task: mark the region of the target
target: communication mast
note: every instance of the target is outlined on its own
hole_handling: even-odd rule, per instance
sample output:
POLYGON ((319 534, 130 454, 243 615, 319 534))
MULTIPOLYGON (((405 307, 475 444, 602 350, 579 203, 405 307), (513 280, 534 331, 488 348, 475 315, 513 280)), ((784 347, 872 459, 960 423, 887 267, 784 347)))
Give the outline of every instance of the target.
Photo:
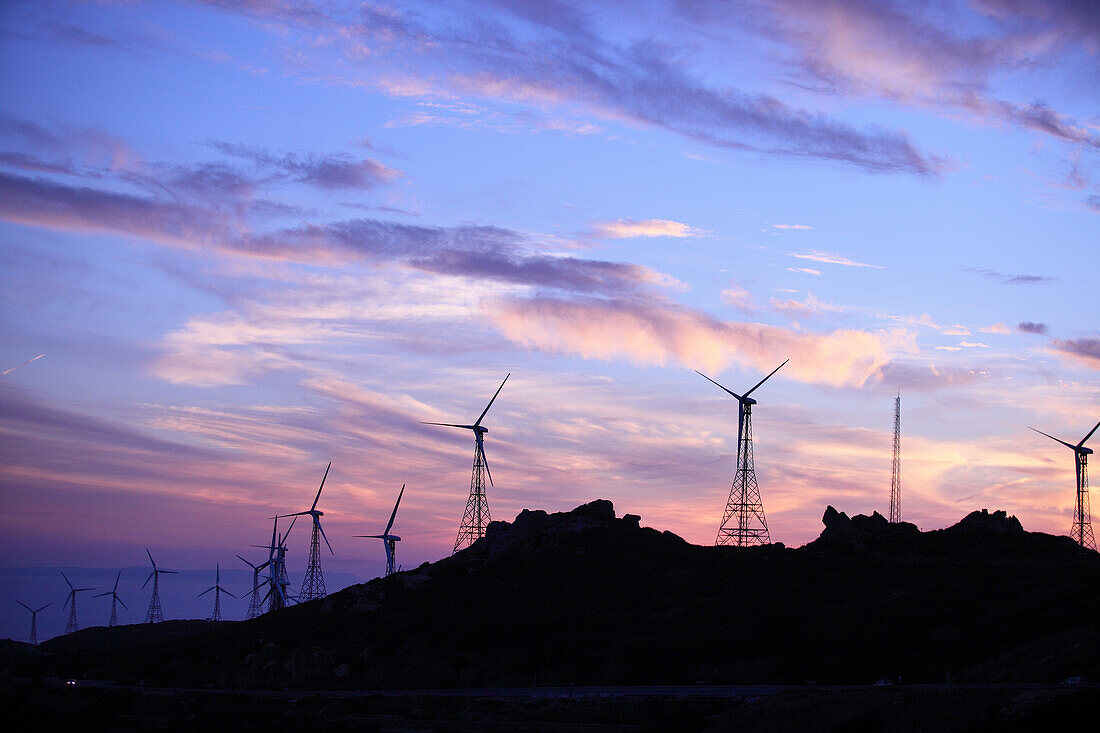
POLYGON ((901 482, 900 459, 900 391, 895 400, 893 455, 889 519, 889 523, 901 523, 901 482))

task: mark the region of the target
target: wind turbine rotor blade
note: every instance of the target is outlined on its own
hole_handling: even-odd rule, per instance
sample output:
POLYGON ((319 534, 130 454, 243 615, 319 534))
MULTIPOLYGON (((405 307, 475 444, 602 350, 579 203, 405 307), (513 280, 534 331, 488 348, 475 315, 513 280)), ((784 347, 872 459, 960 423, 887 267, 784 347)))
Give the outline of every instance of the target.
POLYGON ((1076 446, 1046 433, 1038 430, 1030 426, 1027 426, 1032 430, 1076 451, 1078 446, 1076 446))
POLYGON ((315 510, 322 490, 329 471, 331 467, 331 460, 327 467, 318 491, 310 511, 315 510))
POLYGON ((94 597, 99 597, 111 595, 115 595, 114 594, 111 590, 107 592, 101 593, 99 594, 95 594, 94 597))
POLYGON ((334 551, 333 551, 321 524, 320 519, 315 517, 315 522, 317 527, 325 541, 329 549, 331 554, 334 555, 334 551))
POLYGON ((494 487, 493 481, 487 460, 484 450, 483 445, 479 440, 478 445, 479 449, 486 472, 490 481, 490 485, 494 487))
POLYGON ((166 570, 162 569, 157 571, 158 572, 164 574, 178 574, 178 571, 172 570, 166 570))
POLYGON ((112 592, 116 592, 120 577, 121 571, 122 570, 119 570, 116 576, 116 581, 114 585, 113 590, 112 592))
POLYGON ((228 591, 224 589, 221 589, 221 592, 226 594, 235 599, 237 598, 235 595, 228 591))
POLYGON ((152 570, 146 580, 141 587, 143 589, 145 588, 149 581, 153 579, 154 575, 156 574, 156 570, 153 571, 152 570))
POLYGON ((487 413, 509 377, 511 376, 509 372, 500 386, 482 413, 474 424, 475 427, 480 425, 481 422, 487 413))
POLYGON ((1093 435, 1100 426, 1100 422, 1099 421, 1095 427, 1081 440, 1077 447, 1083 447, 1084 443, 1093 435))
POLYGON ((152 557, 150 552, 149 551, 146 547, 146 551, 152 565, 154 569, 156 568, 156 564, 152 557))
POLYGON ((75 588, 74 591, 77 592, 89 591, 95 589, 94 585, 93 587, 75 588))
POLYGON ((64 603, 63 604, 63 609, 67 608, 70 601, 75 595, 75 591, 70 591, 70 593, 66 598, 64 603))
POLYGON ((754 391, 778 371, 783 366, 789 362, 789 358, 777 367, 759 382, 746 392, 744 396, 746 397, 754 391))
POLYGON ((396 503, 391 514, 389 521, 384 531, 384 534, 388 534, 394 522, 395 518, 403 493, 406 484, 403 484, 396 503))
POLYGON ((440 426, 446 426, 467 429, 474 429, 477 427, 474 425, 452 424, 447 423, 429 422, 421 421, 421 424, 424 424, 440 426))
POLYGON ((119 597, 118 599, 116 595, 116 601, 117 599, 118 603, 122 605, 124 609, 128 610, 128 608, 124 602, 119 597))
POLYGON ((708 381, 715 385, 735 398, 741 401, 742 397, 738 395, 722 385, 696 369, 695 372, 701 376, 708 381))
POLYGON ((239 555, 236 555, 239 559, 247 565, 255 570, 256 566, 251 563, 250 562, 239 555))
POLYGON ((288 528, 286 533, 282 537, 280 543, 280 547, 284 541, 285 542, 289 535, 296 521, 298 515, 293 515, 294 517, 292 520, 291 524, 288 528))
POLYGON ((354 536, 352 537, 359 538, 375 538, 384 539, 386 535, 362 535, 360 536, 354 536))
POLYGON ((70 588, 72 591, 73 587, 72 584, 64 573, 63 571, 60 571, 67 584, 70 588))
POLYGON ((213 590, 215 590, 215 587, 211 587, 206 590, 196 596, 196 597, 200 597, 213 590))
POLYGON ((28 606, 17 599, 15 599, 17 603, 23 607, 27 610, 33 612, 31 613, 36 613, 36 611, 35 611, 28 606))
POLYGON ((52 605, 53 602, 50 602, 35 611, 34 612, 34 613, 38 613, 52 605))

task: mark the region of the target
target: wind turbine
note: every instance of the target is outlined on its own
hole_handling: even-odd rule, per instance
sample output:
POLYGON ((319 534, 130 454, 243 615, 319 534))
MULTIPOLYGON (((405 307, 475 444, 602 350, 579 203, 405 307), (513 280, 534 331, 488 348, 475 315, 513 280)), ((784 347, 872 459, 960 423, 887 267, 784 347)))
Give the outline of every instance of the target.
POLYGON ((159 574, 176 574, 177 571, 158 568, 148 549, 146 548, 147 554, 152 565, 152 570, 146 581, 142 585, 143 590, 151 578, 154 583, 149 605, 144 623, 155 623, 164 621, 159 592, 159 574))
POLYGON ((395 571, 395 545, 401 538, 390 533, 403 493, 405 485, 403 484, 387 525, 383 533, 379 535, 355 536, 362 538, 377 538, 383 541, 386 554, 386 569, 385 576, 392 575, 395 571))
POLYGON ((246 620, 250 620, 262 614, 262 602, 257 592, 261 586, 259 579, 259 575, 261 570, 270 564, 270 560, 257 566, 253 564, 239 555, 236 556, 253 570, 253 580, 252 589, 249 594, 251 598, 246 616, 246 620))
POLYGON ((509 377, 509 372, 495 394, 477 420, 471 425, 430 422, 421 422, 425 424, 453 427, 472 430, 475 438, 475 447, 469 497, 460 526, 452 554, 484 536, 485 528, 491 520, 489 508, 485 494, 483 472, 488 478, 490 486, 494 486, 483 447, 483 438, 488 429, 480 424, 509 377))
POLYGON ((770 544, 770 536, 755 473, 752 446, 751 417, 752 406, 758 403, 750 395, 790 360, 788 358, 743 395, 738 395, 696 369, 698 374, 738 400, 739 408, 738 435, 738 458, 737 467, 722 521, 714 544, 745 546, 752 544, 770 544), (736 517, 736 525, 732 528, 727 525, 736 517))
POLYGON ((323 531, 320 520, 324 513, 316 508, 326 478, 331 466, 330 461, 310 510, 281 516, 284 518, 308 515, 312 517, 313 525, 309 560, 299 597, 302 602, 324 597, 326 593, 320 561, 319 539, 323 538, 332 555, 334 553, 323 531))
POLYGON ((110 591, 95 595, 95 597, 112 596, 111 614, 108 626, 113 627, 118 625, 117 612, 117 604, 121 603, 124 609, 129 610, 125 604, 119 597, 117 593, 117 589, 121 573, 121 569, 116 576, 116 580, 113 589, 110 591))
POLYGON ((31 613, 31 623, 29 641, 32 645, 37 646, 37 614, 53 604, 51 602, 37 609, 33 609, 20 601, 16 598, 16 602, 31 613))
POLYGON ((224 593, 236 599, 236 596, 220 586, 220 562, 216 566, 216 584, 196 596, 200 597, 211 591, 215 592, 214 606, 212 615, 209 620, 214 621, 221 621, 222 617, 220 609, 220 593, 224 593))
MULTIPOLYGON (((271 542, 266 548, 269 552, 269 559, 265 564, 268 568, 268 591, 260 602, 260 606, 269 599, 268 611, 272 611, 286 607, 291 598, 287 592, 287 587, 289 583, 285 566, 285 558, 287 550, 286 540, 296 520, 296 515, 287 531, 284 535, 277 535, 277 521, 280 516, 276 515, 273 519, 273 528, 271 542)), ((258 593, 258 587, 255 592, 258 593)))
POLYGON ((65 574, 61 571, 62 575, 70 589, 69 593, 64 603, 63 608, 69 606, 70 612, 65 631, 66 634, 73 633, 79 629, 76 613, 76 607, 77 593, 94 589, 94 587, 78 588, 74 588, 65 574))
POLYGON ((1075 454, 1076 484, 1077 491, 1074 518, 1070 536, 1081 546, 1096 549, 1090 514, 1087 469, 1087 456, 1093 453, 1092 449, 1084 447, 1085 442, 1100 428, 1100 421, 1078 444, 1074 445, 1031 427, 1029 428, 1073 450, 1075 454))

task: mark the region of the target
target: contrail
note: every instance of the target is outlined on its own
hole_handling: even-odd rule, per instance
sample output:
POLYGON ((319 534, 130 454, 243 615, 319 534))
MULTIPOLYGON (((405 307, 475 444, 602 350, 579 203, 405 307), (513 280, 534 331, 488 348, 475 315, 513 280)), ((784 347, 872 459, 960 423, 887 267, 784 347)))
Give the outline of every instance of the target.
POLYGON ((4 376, 11 373, 20 368, 45 356, 44 352, 43 354, 38 355, 2 372, 0 372, 0 376, 4 376))

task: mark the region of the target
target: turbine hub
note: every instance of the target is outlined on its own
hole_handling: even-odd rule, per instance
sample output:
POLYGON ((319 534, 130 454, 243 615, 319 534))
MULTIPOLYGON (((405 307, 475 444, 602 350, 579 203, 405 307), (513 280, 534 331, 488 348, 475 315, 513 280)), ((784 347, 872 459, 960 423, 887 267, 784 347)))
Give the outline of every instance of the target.
POLYGON ((747 398, 743 398, 742 403, 746 406, 750 406, 758 403, 754 398, 748 397, 747 398))
POLYGON ((482 434, 487 433, 489 429, 485 427, 479 425, 474 427, 475 432, 482 434))
POLYGON ((1076 449, 1081 455, 1091 455, 1094 451, 1090 448, 1084 447, 1080 447, 1076 449))

